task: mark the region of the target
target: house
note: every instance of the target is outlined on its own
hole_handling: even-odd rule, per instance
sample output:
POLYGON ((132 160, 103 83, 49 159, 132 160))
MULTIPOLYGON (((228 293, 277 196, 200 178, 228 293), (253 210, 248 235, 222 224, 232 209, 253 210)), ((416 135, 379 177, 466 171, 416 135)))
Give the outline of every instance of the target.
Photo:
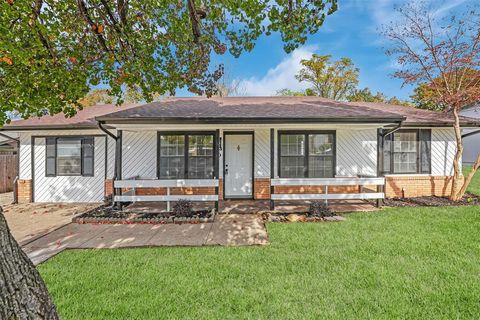
MULTIPOLYGON (((85 108, 72 118, 65 118, 62 114, 12 122, 1 129, 5 134, 16 132, 20 138, 18 193, 19 202, 99 202, 111 194, 116 203, 139 201, 172 201, 183 198, 199 201, 216 201, 224 199, 269 199, 273 200, 344 199, 381 199, 385 197, 407 197, 427 195, 445 196, 449 194, 453 171, 453 162, 456 146, 451 117, 447 114, 399 106, 375 103, 346 103, 315 97, 228 97, 224 98, 172 98, 137 106, 133 105, 118 107, 108 105, 85 108)), ((471 128, 480 126, 480 120, 463 117, 461 126, 471 128)))
MULTIPOLYGON (((480 137, 477 133, 478 128, 476 129, 466 129, 462 131, 462 134, 467 136, 463 140, 464 148, 463 159, 463 163, 471 165, 474 163, 477 157, 480 153, 480 137)), ((480 119, 480 102, 474 105, 461 111, 460 114, 465 117, 480 119)))

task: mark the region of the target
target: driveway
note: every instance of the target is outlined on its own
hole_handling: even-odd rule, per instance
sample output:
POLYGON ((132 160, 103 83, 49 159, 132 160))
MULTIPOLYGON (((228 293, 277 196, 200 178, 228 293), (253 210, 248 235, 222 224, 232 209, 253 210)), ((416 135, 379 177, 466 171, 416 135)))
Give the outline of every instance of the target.
POLYGON ((2 207, 9 227, 14 237, 21 246, 29 242, 71 222, 72 218, 76 215, 82 213, 95 207, 101 204, 86 204, 64 203, 40 203, 12 204, 13 197, 12 193, 0 194, 0 204, 2 207))
POLYGON ((56 230, 22 247, 36 266, 65 249, 92 249, 138 247, 171 246, 247 245, 263 245, 268 243, 267 233, 263 222, 260 217, 252 214, 230 214, 228 215, 218 215, 213 223, 193 224, 161 224, 157 225, 147 224, 81 224, 71 223, 56 230))

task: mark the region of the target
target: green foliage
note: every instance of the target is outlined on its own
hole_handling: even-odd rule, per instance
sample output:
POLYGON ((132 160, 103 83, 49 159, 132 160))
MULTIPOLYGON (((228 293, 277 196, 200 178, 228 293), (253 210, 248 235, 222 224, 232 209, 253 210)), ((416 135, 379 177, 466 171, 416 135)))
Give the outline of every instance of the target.
MULTIPOLYGON (((158 319, 164 317, 179 319, 438 319, 477 319, 479 310, 480 238, 478 234, 480 223, 478 207, 412 208, 392 208, 373 213, 348 214, 346 221, 331 223, 267 223, 270 245, 264 246, 224 247, 220 246, 82 250, 66 250, 38 267, 56 304, 62 319, 158 319)), ((157 236, 164 231, 160 227, 157 236)))
POLYGON ((186 88, 192 92, 209 96, 215 93, 215 82, 222 75, 222 65, 210 72, 211 55, 221 55, 228 52, 237 58, 242 52, 252 50, 257 39, 263 34, 280 33, 287 53, 304 44, 309 35, 317 32, 327 16, 337 10, 337 0, 300 0, 293 2, 283 0, 205 1, 188 0, 184 1, 159 1, 151 0, 135 1, 117 0, 37 1, 9 0, 0 2, 0 124, 6 122, 6 112, 16 110, 25 118, 43 114, 46 109, 50 115, 64 111, 70 117, 82 106, 79 102, 93 87, 102 84, 109 88, 109 92, 120 105, 123 101, 122 88, 128 87, 137 88, 144 101, 151 101, 155 95, 174 94, 177 88, 186 88))
POLYGON ((331 61, 331 55, 325 55, 321 56, 314 53, 310 59, 301 60, 302 68, 295 77, 301 82, 305 81, 312 86, 311 90, 318 96, 335 100, 343 100, 354 91, 358 83, 359 69, 355 67, 352 61, 348 58, 342 58, 337 61, 331 61))
POLYGON ((348 101, 355 102, 353 101, 360 102, 385 102, 387 99, 386 95, 380 92, 378 92, 374 95, 370 90, 369 88, 364 88, 362 89, 355 89, 347 98, 348 101))

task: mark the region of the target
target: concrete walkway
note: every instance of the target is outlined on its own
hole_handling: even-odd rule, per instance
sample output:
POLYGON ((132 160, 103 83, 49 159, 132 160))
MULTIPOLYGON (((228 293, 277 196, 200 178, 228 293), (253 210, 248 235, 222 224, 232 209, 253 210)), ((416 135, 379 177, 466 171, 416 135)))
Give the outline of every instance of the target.
POLYGON ((118 224, 113 225, 103 224, 79 224, 71 223, 27 244, 23 248, 35 265, 43 262, 65 249, 91 249, 166 246, 183 246, 230 245, 236 246, 243 245, 264 245, 268 243, 267 233, 261 219, 255 215, 237 214, 221 215, 216 217, 215 222, 202 224, 165 224, 161 225, 141 224, 124 225, 118 224))

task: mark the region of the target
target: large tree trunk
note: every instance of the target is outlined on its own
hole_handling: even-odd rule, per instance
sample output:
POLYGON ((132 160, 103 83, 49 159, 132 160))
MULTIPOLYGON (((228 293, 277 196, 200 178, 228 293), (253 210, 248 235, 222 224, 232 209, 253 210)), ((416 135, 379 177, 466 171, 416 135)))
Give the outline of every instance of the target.
POLYGON ((451 191, 450 198, 451 200, 456 201, 460 200, 463 194, 459 197, 459 185, 461 176, 461 172, 460 163, 462 157, 463 151, 463 146, 459 115, 458 110, 455 106, 453 109, 454 121, 454 128, 457 146, 453 164, 454 168, 454 172, 451 191))
POLYGON ((54 305, 46 287, 39 273, 33 264, 27 256, 22 250, 11 234, 0 206, 0 319, 59 319, 54 305))

